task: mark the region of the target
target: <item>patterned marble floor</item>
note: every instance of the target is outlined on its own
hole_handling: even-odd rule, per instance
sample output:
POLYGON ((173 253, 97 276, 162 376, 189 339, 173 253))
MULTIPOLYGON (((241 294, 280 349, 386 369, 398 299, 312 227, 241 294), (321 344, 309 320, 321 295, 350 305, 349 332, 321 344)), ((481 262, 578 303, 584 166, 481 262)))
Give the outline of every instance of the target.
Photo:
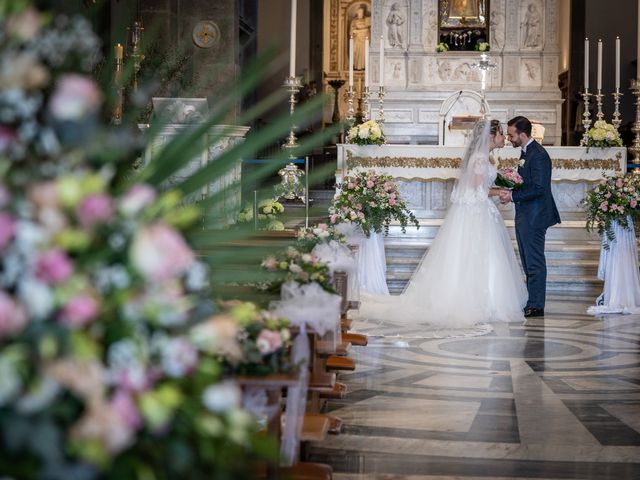
POLYGON ((368 347, 352 347, 351 354, 357 361, 356 372, 340 375, 340 381, 348 383, 349 393, 344 399, 329 401, 328 411, 342 418, 344 423, 343 433, 307 448, 307 459, 333 465, 336 480, 369 479, 640 479, 640 315, 619 315, 596 318, 585 315, 590 298, 554 296, 548 299, 545 317, 518 324, 494 325, 494 331, 482 336, 459 338, 408 339, 404 342, 372 338, 368 347))

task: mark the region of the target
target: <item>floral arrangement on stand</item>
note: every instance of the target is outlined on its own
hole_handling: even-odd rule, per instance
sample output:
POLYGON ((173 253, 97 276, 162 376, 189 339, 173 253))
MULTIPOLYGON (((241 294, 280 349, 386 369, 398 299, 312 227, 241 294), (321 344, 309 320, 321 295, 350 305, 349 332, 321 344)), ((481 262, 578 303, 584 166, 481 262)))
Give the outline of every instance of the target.
POLYGON ((443 53, 449 51, 449 46, 447 43, 441 42, 437 44, 436 48, 436 52, 441 53, 443 53))
POLYGON ((307 253, 310 253, 317 245, 330 243, 332 240, 346 245, 346 236, 341 233, 332 225, 328 225, 325 223, 320 223, 313 227, 305 228, 298 231, 296 242, 296 248, 300 251, 307 253))
POLYGON ((610 242, 615 239, 612 227, 612 222, 616 222, 623 228, 628 229, 633 225, 629 225, 629 219, 634 220, 640 216, 640 178, 634 174, 620 175, 604 177, 596 187, 588 192, 583 202, 587 213, 587 221, 586 226, 589 231, 596 230, 600 236, 610 242))
MULTIPOLYGON (((275 231, 281 231, 285 228, 283 223, 278 217, 284 212, 284 208, 283 204, 275 199, 263 199, 257 203, 258 212, 257 217, 259 231, 260 230, 275 231)), ((237 219, 238 223, 242 223, 253 222, 254 218, 253 205, 247 203, 239 213, 237 219)))
POLYGON ((260 309, 254 303, 233 301, 224 303, 226 311, 226 320, 234 324, 238 331, 236 337, 241 353, 236 359, 226 357, 222 359, 228 374, 239 375, 264 375, 276 373, 292 373, 296 368, 291 362, 290 352, 291 344, 291 333, 288 320, 274 316, 270 311, 260 309))
POLYGON ((385 136, 379 124, 374 120, 370 120, 353 127, 349 130, 346 139, 347 143, 361 145, 381 145, 385 143, 385 136))
POLYGON ((372 170, 365 172, 360 172, 345 177, 339 186, 339 192, 335 195, 329 210, 331 224, 346 222, 360 225, 363 231, 367 236, 371 232, 383 232, 388 233, 390 223, 394 220, 399 222, 403 233, 406 232, 407 225, 412 224, 419 228, 419 223, 415 216, 408 208, 405 201, 401 197, 397 185, 389 175, 377 174, 372 170))
POLYGON ((523 187, 524 182, 520 174, 518 173, 517 168, 511 167, 507 167, 498 170, 496 179, 494 182, 495 186, 498 187, 510 189, 515 189, 523 187))
MULTIPOLYGON (((183 232, 201 217, 198 208, 182 205, 182 195, 175 191, 160 192, 147 183, 122 181, 140 145, 126 130, 110 131, 100 127, 101 91, 88 73, 98 58, 98 41, 86 19, 44 16, 29 6, 29 1, 17 1, 0 11, 0 50, 6 63, 0 70, 0 238, 0 472, 11 478, 83 479, 114 478, 248 478, 257 460, 277 458, 273 443, 257 433, 258 425, 242 407, 239 386, 223 376, 225 363, 249 365, 239 327, 214 311, 206 266, 198 261, 183 232)), ((284 326, 264 320, 268 330, 278 330, 284 346, 284 326)), ((261 344, 267 334, 258 333, 255 344, 261 344)), ((277 352, 272 343, 266 351, 277 352)))
POLYGON ((475 44, 474 50, 482 52, 486 52, 490 51, 490 46, 489 42, 484 41, 480 41, 475 44))
POLYGON ((268 256, 261 264, 266 271, 272 273, 273 277, 269 283, 269 289, 280 291, 282 284, 292 281, 299 284, 318 283, 326 292, 335 293, 332 281, 331 273, 329 267, 312 254, 300 250, 294 246, 290 246, 286 250, 275 255, 268 256))
POLYGON ((618 147, 623 146, 622 141, 617 131, 613 125, 602 120, 599 120, 595 122, 593 127, 588 130, 587 135, 587 147, 599 147, 603 148, 618 147))

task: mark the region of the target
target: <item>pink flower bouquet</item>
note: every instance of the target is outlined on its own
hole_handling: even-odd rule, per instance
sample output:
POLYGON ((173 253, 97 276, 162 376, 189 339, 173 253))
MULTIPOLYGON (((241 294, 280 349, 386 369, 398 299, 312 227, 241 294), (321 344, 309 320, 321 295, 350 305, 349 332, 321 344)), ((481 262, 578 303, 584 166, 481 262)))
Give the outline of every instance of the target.
POLYGON ((517 171, 517 169, 512 167, 507 167, 499 170, 495 182, 494 182, 497 187, 512 189, 516 189, 522 187, 524 183, 523 179, 517 171))

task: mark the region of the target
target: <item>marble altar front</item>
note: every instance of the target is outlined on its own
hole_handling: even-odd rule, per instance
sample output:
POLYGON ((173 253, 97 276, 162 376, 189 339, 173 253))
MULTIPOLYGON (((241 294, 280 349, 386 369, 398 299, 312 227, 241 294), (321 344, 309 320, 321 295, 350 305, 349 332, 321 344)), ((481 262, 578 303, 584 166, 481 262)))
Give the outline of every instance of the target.
MULTIPOLYGON (((347 172, 372 169, 378 172, 391 175, 398 180, 403 197, 407 200, 409 207, 423 223, 433 224, 433 220, 443 219, 446 213, 453 184, 459 173, 459 167, 465 147, 452 147, 421 145, 400 145, 364 146, 341 144, 338 148, 338 168, 335 175, 338 184, 347 172)), ((585 216, 581 202, 590 188, 604 176, 626 171, 627 157, 625 148, 546 147, 553 161, 552 190, 563 221, 584 222, 585 216)), ((493 152, 501 167, 517 165, 520 149, 506 147, 493 152)), ((509 205, 500 207, 505 219, 513 219, 513 208, 509 205)), ((418 231, 417 236, 424 235, 418 231)))

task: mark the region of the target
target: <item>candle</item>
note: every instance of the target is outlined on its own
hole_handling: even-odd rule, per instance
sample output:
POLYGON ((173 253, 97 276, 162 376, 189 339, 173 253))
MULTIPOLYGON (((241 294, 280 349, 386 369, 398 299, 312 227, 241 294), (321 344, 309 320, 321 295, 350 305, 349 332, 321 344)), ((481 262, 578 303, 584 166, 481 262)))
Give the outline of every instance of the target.
POLYGON ((353 47, 354 49, 353 40, 353 36, 351 36, 349 40, 349 87, 353 87, 353 69, 354 59, 353 54, 354 56, 353 47))
POLYGON ((365 88, 369 87, 369 80, 370 82, 369 73, 369 40, 368 36, 365 40, 365 63, 364 84, 365 88))
POLYGON ((601 39, 599 39, 598 41, 598 45, 597 68, 597 89, 599 92, 602 88, 602 48, 603 44, 601 39))
POLYGON ((589 42, 588 38, 585 39, 585 43, 584 58, 585 56, 584 65, 584 86, 585 90, 588 90, 589 86, 589 42))
POLYGON ((620 84, 620 39, 617 35, 616 39, 615 68, 615 88, 619 90, 620 84))
POLYGON ((297 18, 297 0, 291 0, 291 19, 290 42, 290 54, 289 77, 295 77, 295 71, 296 49, 296 32, 297 24, 296 26, 297 18))
POLYGON ((382 35, 380 38, 379 65, 379 85, 381 88, 384 84, 384 38, 382 35))
POLYGON ((115 51, 115 57, 116 61, 122 61, 123 59, 123 48, 122 44, 118 43, 119 44, 116 44, 114 49, 115 51))

